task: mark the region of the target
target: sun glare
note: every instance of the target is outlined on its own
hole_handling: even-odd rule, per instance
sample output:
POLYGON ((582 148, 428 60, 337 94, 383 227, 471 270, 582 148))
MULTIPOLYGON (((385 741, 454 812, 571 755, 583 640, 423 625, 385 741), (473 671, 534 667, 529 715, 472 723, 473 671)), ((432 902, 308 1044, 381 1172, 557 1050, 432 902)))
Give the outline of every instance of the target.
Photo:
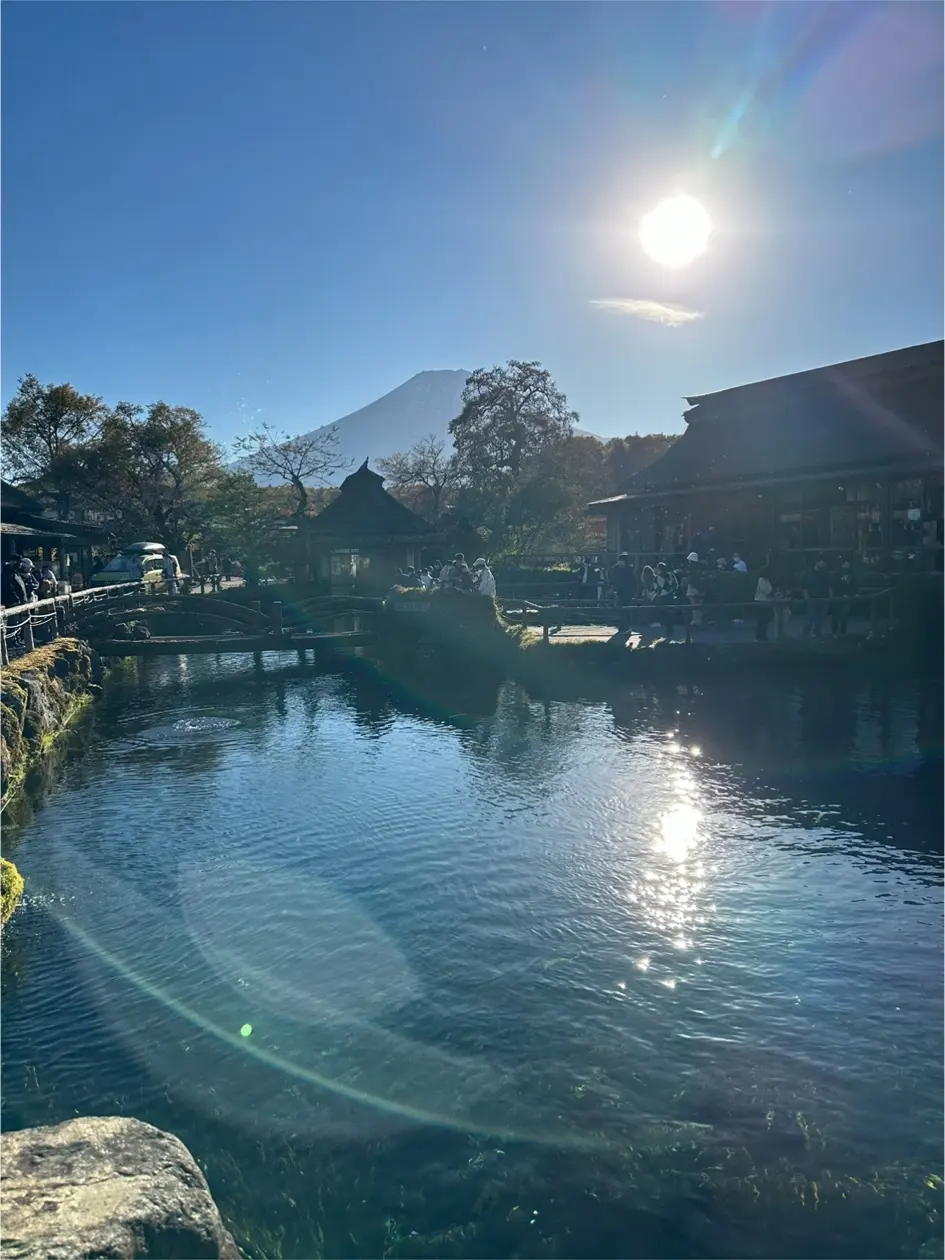
POLYGON ((705 208, 690 196, 678 196, 662 201, 642 219, 639 230, 639 238, 645 252, 658 263, 668 268, 681 268, 687 266, 705 252, 713 227, 705 208))

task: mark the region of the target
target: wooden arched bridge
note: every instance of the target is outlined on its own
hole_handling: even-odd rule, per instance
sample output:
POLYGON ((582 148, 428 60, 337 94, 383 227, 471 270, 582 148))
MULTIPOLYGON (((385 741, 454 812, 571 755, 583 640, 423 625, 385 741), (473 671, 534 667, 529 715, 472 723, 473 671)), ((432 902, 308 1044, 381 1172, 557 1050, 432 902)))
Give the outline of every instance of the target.
POLYGON ((119 584, 82 591, 0 611, 3 663, 65 633, 88 640, 102 655, 114 657, 275 651, 344 651, 376 642, 374 619, 381 612, 382 600, 359 597, 313 597, 287 605, 273 600, 264 612, 261 600, 240 601, 211 594, 203 595, 158 593, 139 584, 119 584))

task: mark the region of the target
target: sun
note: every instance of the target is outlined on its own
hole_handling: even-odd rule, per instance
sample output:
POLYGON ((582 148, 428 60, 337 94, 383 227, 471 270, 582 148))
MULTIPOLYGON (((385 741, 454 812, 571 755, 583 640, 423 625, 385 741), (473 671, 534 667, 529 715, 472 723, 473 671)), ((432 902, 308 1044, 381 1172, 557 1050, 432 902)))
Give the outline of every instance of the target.
POLYGON ((668 268, 681 268, 687 266, 706 251, 714 227, 705 209, 694 197, 677 196, 662 201, 641 220, 638 236, 645 252, 658 263, 668 268))

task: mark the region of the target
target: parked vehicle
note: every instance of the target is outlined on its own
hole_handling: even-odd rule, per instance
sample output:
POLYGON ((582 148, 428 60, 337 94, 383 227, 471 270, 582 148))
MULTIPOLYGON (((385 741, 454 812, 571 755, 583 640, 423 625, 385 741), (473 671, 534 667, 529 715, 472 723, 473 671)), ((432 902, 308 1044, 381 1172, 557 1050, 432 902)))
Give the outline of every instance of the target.
POLYGON ((141 542, 128 545, 95 575, 90 579, 90 585, 97 586, 138 581, 154 586, 164 581, 163 565, 166 548, 162 543, 141 542))

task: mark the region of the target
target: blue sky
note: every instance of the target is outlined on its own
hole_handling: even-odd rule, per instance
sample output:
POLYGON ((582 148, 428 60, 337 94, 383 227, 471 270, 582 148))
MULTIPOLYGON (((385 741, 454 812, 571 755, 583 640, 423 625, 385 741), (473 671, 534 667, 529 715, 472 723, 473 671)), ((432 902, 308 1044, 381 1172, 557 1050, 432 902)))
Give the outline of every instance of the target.
POLYGON ((579 4, 29 3, 10 0, 3 7, 2 369, 4 401, 24 371, 115 399, 164 400, 196 407, 224 443, 260 416, 294 432, 332 421, 424 369, 486 366, 511 357, 539 359, 552 371, 589 430, 602 434, 681 429, 682 396, 942 336, 942 9, 936 4, 583 3, 579 4), (700 198, 717 228, 707 254, 684 271, 666 271, 642 254, 635 232, 641 215, 677 191, 700 198), (674 327, 640 316, 669 304, 700 316, 674 327))

